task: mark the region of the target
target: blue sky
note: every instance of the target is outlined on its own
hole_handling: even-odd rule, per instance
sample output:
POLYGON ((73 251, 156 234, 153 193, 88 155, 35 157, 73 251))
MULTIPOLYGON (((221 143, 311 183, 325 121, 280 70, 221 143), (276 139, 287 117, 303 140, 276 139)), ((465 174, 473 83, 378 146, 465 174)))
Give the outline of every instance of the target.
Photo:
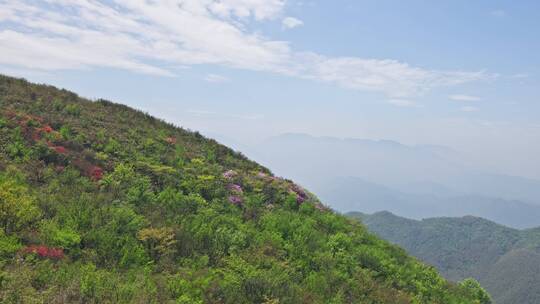
POLYGON ((0 72, 67 88, 91 98, 103 97, 139 108, 188 128, 211 134, 219 134, 244 142, 255 142, 262 138, 286 132, 301 132, 316 135, 396 140, 408 144, 435 144, 453 147, 480 164, 502 173, 540 178, 540 1, 396 1, 383 0, 371 1, 220 0, 146 1, 34 0, 0 1, 0 72))

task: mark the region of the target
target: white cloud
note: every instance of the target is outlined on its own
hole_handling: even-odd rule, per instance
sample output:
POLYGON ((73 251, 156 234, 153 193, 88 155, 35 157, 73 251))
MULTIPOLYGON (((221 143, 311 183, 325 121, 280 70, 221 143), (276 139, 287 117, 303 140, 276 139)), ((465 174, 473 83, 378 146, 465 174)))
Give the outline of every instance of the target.
POLYGON ((215 65, 248 70, 269 72, 335 84, 346 88, 377 92, 393 97, 415 96, 441 86, 451 86, 495 77, 485 72, 443 71, 416 67, 394 60, 369 59, 356 57, 329 57, 310 52, 301 52, 293 50, 288 42, 271 39, 248 29, 251 23, 263 20, 273 20, 284 14, 285 0, 184 0, 180 1, 164 0, 20 0, 16 1, 0 1, 0 65, 45 71, 67 69, 116 68, 141 73, 164 76, 174 76, 176 67, 202 64, 215 65))
POLYGON ((313 54, 303 54, 303 58, 298 58, 298 62, 306 61, 302 66, 305 70, 300 73, 304 77, 337 84, 347 88, 367 91, 382 92, 391 97, 401 97, 419 95, 437 87, 450 86, 491 78, 492 76, 484 72, 437 71, 419 68, 394 60, 365 59, 354 57, 347 57, 331 58, 313 54))
POLYGON ((476 107, 470 106, 465 106, 460 108, 460 110, 463 112, 475 112, 480 110, 476 107))
POLYGON ((480 101, 481 99, 480 97, 468 95, 456 94, 458 95, 453 95, 449 96, 450 99, 456 101, 480 101))
POLYGON ((387 103, 400 107, 419 107, 419 105, 413 101, 401 99, 391 99, 387 101, 387 103))
POLYGON ((209 74, 204 78, 205 80, 205 81, 213 83, 222 83, 230 81, 228 78, 220 75, 214 74, 209 74))
POLYGON ((229 17, 233 16, 242 17, 248 17, 253 16, 258 20, 271 19, 277 16, 282 10, 285 4, 285 0, 221 0, 217 1, 198 1, 201 2, 208 2, 208 6, 211 12, 223 17, 229 17))
POLYGON ((291 29, 301 26, 304 24, 303 21, 300 20, 296 18, 291 17, 287 17, 282 20, 282 24, 284 28, 291 29))

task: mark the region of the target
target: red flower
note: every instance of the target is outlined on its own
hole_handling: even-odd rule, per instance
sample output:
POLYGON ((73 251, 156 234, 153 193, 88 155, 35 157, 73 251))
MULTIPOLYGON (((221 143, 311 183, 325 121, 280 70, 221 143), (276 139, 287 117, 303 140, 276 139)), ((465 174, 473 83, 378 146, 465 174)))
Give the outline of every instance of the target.
POLYGON ((95 166, 90 169, 90 174, 93 180, 98 181, 102 179, 103 177, 104 172, 103 169, 97 166, 95 166))
POLYGON ((42 245, 31 245, 24 248, 22 252, 25 254, 35 254, 42 258, 57 259, 55 260, 61 259, 64 257, 64 253, 62 248, 50 248, 46 246, 42 245))
POLYGON ((48 248, 44 246, 38 246, 36 250, 36 253, 41 257, 46 257, 48 256, 48 252, 49 252, 48 248))
POLYGON ((43 132, 47 133, 51 133, 53 131, 52 127, 51 127, 48 125, 47 125, 43 127, 42 130, 43 132))
POLYGON ((61 154, 65 154, 67 153, 67 149, 65 147, 61 146, 55 146, 54 149, 57 153, 61 154))
POLYGON ((59 248, 50 248, 48 252, 48 253, 47 257, 54 259, 62 259, 64 256, 63 249, 59 248))

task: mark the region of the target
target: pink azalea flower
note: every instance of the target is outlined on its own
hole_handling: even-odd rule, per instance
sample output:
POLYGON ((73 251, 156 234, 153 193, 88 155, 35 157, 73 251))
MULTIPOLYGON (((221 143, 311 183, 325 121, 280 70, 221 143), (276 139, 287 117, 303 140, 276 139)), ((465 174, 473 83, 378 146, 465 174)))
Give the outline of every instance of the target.
POLYGON ((237 196, 229 196, 229 198, 228 198, 230 203, 237 205, 242 205, 243 201, 243 199, 241 197, 237 196))
POLYGON ((230 184, 228 187, 229 190, 233 192, 239 193, 243 193, 243 190, 241 186, 236 184, 230 184))
POLYGON ((297 198, 297 202, 300 204, 306 201, 308 197, 308 196, 305 190, 301 187, 295 184, 293 184, 291 188, 291 192, 292 191, 296 194, 297 198))
POLYGON ((231 179, 235 177, 238 174, 233 170, 229 170, 223 173, 223 177, 227 179, 231 179))

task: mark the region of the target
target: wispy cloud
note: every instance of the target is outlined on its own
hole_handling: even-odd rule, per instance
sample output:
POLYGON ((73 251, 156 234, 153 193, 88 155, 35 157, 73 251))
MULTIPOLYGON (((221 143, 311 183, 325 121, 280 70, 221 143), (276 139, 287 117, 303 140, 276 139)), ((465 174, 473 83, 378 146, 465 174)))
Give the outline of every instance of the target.
POLYGON ((184 0, 180 2, 165 0, 19 0, 21 1, 0 1, 0 65, 38 70, 87 69, 108 67, 161 76, 175 76, 175 67, 208 64, 247 70, 269 72, 335 84, 350 89, 378 92, 390 97, 402 97, 419 95, 438 87, 449 86, 493 78, 494 75, 481 71, 444 71, 417 67, 395 60, 352 57, 330 57, 311 52, 294 51, 287 41, 273 40, 255 31, 250 31, 250 23, 268 20, 275 20, 284 14, 285 0, 184 0))
POLYGON ((480 110, 476 107, 470 106, 465 106, 460 108, 460 110, 463 112, 475 112, 480 110))
POLYGON ((453 95, 449 96, 450 99, 456 101, 465 101, 470 102, 483 100, 480 97, 468 95, 458 94, 457 95, 453 95))
POLYGON ((282 24, 284 28, 291 29, 301 26, 305 23, 304 22, 296 18, 291 17, 287 17, 282 20, 282 24))
POLYGON ((220 75, 214 74, 208 74, 205 78, 204 77, 205 81, 213 83, 223 83, 228 82, 231 80, 228 78, 220 75))

